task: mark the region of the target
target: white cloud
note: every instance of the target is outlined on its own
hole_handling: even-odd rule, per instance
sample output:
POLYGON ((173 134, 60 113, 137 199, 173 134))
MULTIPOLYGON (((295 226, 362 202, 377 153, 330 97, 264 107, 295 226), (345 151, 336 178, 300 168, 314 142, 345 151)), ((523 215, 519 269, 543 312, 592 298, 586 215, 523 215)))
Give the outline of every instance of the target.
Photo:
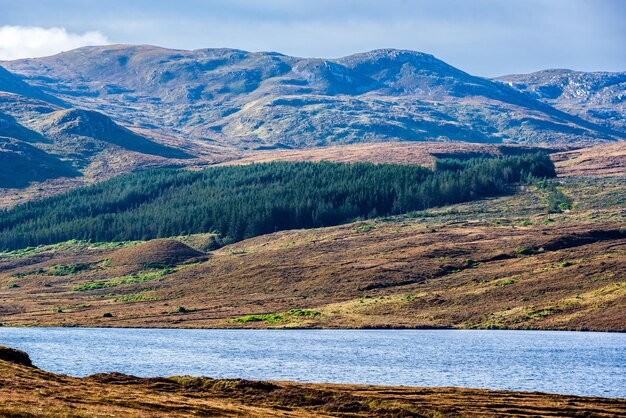
POLYGON ((91 31, 80 34, 67 32, 66 28, 58 27, 47 28, 30 26, 0 26, 0 60, 10 60, 14 59, 47 56, 84 46, 93 45, 101 45, 110 43, 106 37, 101 33, 97 31, 91 31))

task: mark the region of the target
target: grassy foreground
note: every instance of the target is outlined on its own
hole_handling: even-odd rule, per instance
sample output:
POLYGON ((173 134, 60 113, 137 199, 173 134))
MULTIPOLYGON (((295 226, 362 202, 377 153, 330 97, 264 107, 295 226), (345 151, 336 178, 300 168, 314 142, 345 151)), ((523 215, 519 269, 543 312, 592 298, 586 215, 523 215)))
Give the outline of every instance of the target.
POLYGON ((285 417, 436 417, 469 416, 498 417, 523 416, 543 417, 556 416, 584 416, 605 417, 626 415, 626 400, 594 397, 582 397, 537 393, 455 388, 420 388, 254 381, 184 377, 156 378, 140 378, 116 373, 95 375, 80 379, 51 373, 33 367, 15 350, 0 347, 0 415, 4 417, 156 417, 208 416, 285 417))

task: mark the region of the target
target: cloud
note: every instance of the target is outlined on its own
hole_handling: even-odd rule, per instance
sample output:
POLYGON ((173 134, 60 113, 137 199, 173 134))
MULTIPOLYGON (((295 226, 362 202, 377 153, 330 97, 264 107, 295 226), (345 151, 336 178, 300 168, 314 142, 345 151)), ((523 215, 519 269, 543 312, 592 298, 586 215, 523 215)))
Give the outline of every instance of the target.
POLYGON ((68 32, 65 28, 59 27, 46 28, 31 26, 0 26, 0 60, 10 60, 14 59, 47 56, 84 46, 93 45, 101 45, 110 43, 105 35, 97 31, 91 31, 80 34, 68 32))

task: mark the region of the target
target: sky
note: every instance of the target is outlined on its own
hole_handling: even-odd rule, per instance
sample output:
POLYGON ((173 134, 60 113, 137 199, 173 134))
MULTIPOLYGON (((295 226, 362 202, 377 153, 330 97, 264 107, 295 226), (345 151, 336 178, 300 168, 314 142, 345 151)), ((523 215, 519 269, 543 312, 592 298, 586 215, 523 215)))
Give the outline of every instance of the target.
POLYGON ((115 43, 148 44, 181 49, 227 47, 253 51, 274 51, 301 57, 333 58, 380 48, 409 49, 429 53, 469 73, 488 77, 516 73, 524 73, 550 68, 566 68, 585 71, 626 71, 626 1, 618 0, 177 0, 173 1, 161 0, 0 0, 0 60, 50 55, 83 46, 115 43))

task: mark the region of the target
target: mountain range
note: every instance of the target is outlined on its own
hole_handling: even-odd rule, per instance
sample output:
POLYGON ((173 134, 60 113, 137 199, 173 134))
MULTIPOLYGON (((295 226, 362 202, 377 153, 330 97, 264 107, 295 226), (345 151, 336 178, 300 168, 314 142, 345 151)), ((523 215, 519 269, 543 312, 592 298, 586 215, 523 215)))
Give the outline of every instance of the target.
POLYGON ((490 79, 470 75, 426 53, 402 50, 382 49, 335 59, 296 58, 272 52, 255 53, 232 49, 173 50, 152 46, 111 45, 76 49, 49 57, 0 62, 0 159, 11 162, 0 167, 0 188, 46 189, 52 179, 75 178, 72 187, 148 167, 177 166, 201 166, 226 161, 257 150, 304 148, 371 142, 427 141, 454 141, 574 147, 626 139, 626 73, 585 73, 566 70, 550 70, 524 75, 513 75, 490 79), (22 174, 18 180, 13 174, 17 168, 22 174))

